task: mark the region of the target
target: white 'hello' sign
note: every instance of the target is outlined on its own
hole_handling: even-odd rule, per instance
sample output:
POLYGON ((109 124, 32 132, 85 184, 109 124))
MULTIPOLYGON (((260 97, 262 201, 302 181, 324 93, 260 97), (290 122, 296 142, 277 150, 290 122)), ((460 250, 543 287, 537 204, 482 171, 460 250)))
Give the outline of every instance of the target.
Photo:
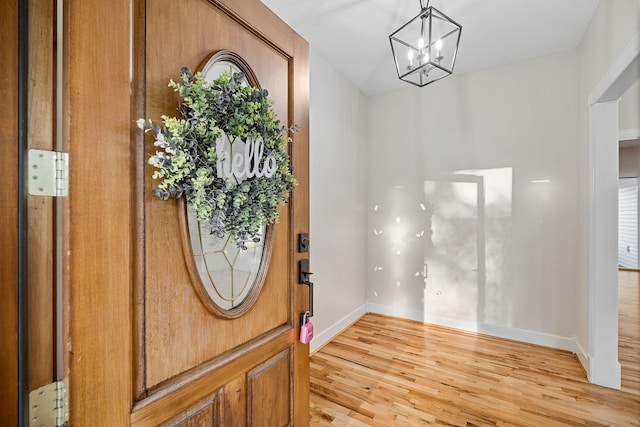
POLYGON ((262 162, 264 151, 264 142, 262 137, 250 138, 244 141, 237 137, 231 142, 225 132, 221 130, 221 135, 216 141, 216 149, 217 157, 216 168, 217 176, 227 179, 235 177, 238 183, 248 178, 257 177, 263 177, 271 178, 277 169, 276 160, 273 155, 267 155, 262 162))

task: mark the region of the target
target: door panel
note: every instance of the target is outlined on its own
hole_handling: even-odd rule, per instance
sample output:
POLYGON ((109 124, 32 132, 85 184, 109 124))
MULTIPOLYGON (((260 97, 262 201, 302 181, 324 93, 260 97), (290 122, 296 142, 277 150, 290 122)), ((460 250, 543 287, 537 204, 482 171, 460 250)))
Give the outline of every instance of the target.
POLYGON ((241 427, 246 425, 246 416, 247 412, 246 407, 246 376, 243 374, 227 384, 221 389, 219 425, 234 427, 241 427))
POLYGON ((215 415, 218 410, 218 398, 217 394, 213 394, 206 397, 203 401, 199 402, 176 417, 162 424, 162 427, 175 427, 186 427, 209 426, 217 425, 216 422, 215 415))
MULTIPOLYGON (((151 179, 152 169, 148 168, 145 188, 146 260, 145 306, 146 386, 152 388, 166 380, 288 322, 289 316, 288 292, 289 280, 288 255, 290 250, 288 211, 286 207, 280 210, 280 223, 275 225, 273 250, 269 270, 260 296, 251 311, 238 319, 226 320, 212 315, 200 301, 185 267, 178 216, 178 203, 161 201, 152 195, 155 184, 151 179)), ((193 0, 168 6, 166 2, 147 2, 147 52, 157 52, 147 57, 147 117, 158 118, 163 114, 175 114, 176 98, 166 82, 177 78, 182 65, 194 69, 212 51, 228 49, 240 54, 252 66, 262 86, 268 89, 280 117, 287 117, 288 61, 208 3, 201 0, 193 0)), ((147 153, 153 153, 152 141, 147 141, 147 153)))
MULTIPOLYGON (((215 315, 203 304, 190 278, 185 261, 191 254, 185 253, 179 216, 180 204, 174 200, 162 201, 153 196, 152 169, 145 167, 147 157, 154 152, 153 141, 146 140, 144 155, 137 160, 143 179, 143 194, 139 194, 143 224, 139 236, 144 244, 144 254, 138 258, 144 265, 143 283, 135 283, 137 299, 134 303, 138 337, 135 365, 139 367, 136 395, 138 399, 133 408, 132 425, 210 425, 210 416, 214 425, 235 426, 285 426, 298 417, 303 425, 308 423, 307 395, 303 394, 296 408, 291 394, 295 387, 305 387, 308 347, 299 350, 296 338, 297 312, 306 310, 306 301, 294 281, 294 232, 299 227, 308 227, 308 205, 306 178, 308 161, 298 155, 295 176, 302 184, 294 191, 290 204, 280 208, 280 221, 273 226, 273 246, 268 272, 258 299, 247 313, 235 319, 226 319, 215 315), (299 224, 291 223, 295 205, 299 211, 299 224), (294 365, 301 377, 293 377, 294 365)), ((282 124, 306 124, 306 114, 298 121, 299 111, 307 111, 306 90, 298 98, 293 91, 306 67, 295 73, 291 70, 294 60, 290 47, 280 48, 220 3, 200 0, 189 0, 178 3, 148 0, 146 4, 144 26, 144 52, 144 99, 136 101, 142 115, 158 122, 162 114, 175 115, 178 99, 166 83, 171 79, 177 79, 183 65, 195 70, 210 53, 226 49, 238 54, 249 64, 262 87, 267 89, 282 124)), ((304 147, 308 143, 306 126, 297 143, 304 147)), ((306 49, 299 50, 306 63, 306 49)))
POLYGON ((247 425, 259 427, 280 426, 286 426, 290 419, 290 384, 288 380, 290 369, 290 353, 288 349, 253 369, 247 374, 249 391, 248 418, 247 425))
MULTIPOLYGON (((207 396, 216 391, 225 394, 224 404, 219 407, 218 420, 222 420, 218 425, 224 426, 231 425, 247 425, 237 423, 237 414, 246 411, 243 405, 243 399, 234 394, 245 387, 239 378, 246 382, 246 373, 275 356, 294 341, 293 330, 287 327, 283 327, 278 330, 272 332, 254 342, 236 349, 231 357, 223 359, 214 360, 205 364, 170 386, 165 387, 152 394, 147 398, 140 401, 134 406, 131 424, 137 426, 157 426, 180 413, 187 411, 207 396), (229 419, 233 421, 229 424, 225 424, 229 419)), ((304 383, 304 378, 296 378, 296 383, 304 383)), ((308 402, 301 401, 302 407, 308 406, 308 402)), ((259 417, 254 411, 254 416, 259 417)))

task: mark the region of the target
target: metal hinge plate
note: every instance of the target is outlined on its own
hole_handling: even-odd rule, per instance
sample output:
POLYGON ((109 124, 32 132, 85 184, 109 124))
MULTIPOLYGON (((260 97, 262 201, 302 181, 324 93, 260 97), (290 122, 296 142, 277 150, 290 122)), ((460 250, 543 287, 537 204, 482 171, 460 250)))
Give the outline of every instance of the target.
POLYGON ((57 381, 30 392, 29 397, 29 427, 58 427, 66 425, 68 421, 68 394, 65 384, 61 381, 57 381))
POLYGON ((63 197, 68 195, 68 153, 31 149, 28 156, 29 160, 28 171, 29 194, 37 196, 44 196, 63 197))

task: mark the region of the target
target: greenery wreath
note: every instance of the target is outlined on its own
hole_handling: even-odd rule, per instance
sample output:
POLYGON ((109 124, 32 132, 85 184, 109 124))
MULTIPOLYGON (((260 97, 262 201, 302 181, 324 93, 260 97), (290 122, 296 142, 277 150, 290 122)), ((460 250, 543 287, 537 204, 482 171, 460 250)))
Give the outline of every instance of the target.
POLYGON ((185 197, 188 205, 196 211, 198 221, 211 224, 211 233, 220 238, 229 233, 241 249, 246 249, 246 242, 260 240, 261 227, 278 222, 278 207, 286 202, 289 194, 297 184, 292 172, 285 144, 289 139, 284 136, 284 132, 297 130, 296 126, 289 128, 280 124, 266 90, 243 84, 245 74, 224 72, 209 85, 200 71, 194 74, 184 66, 178 83, 172 80, 167 84, 182 98, 178 108, 181 117, 162 116, 162 126, 141 118, 137 120, 138 126, 146 132, 152 131, 155 135, 154 145, 158 149, 147 162, 156 168, 152 178, 160 181, 153 194, 163 200, 185 197))

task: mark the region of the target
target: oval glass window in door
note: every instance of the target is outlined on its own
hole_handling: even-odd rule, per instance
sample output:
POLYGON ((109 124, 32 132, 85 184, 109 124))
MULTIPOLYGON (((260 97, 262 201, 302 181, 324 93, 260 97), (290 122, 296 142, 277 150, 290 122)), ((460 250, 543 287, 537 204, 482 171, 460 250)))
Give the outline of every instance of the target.
MULTIPOLYGON (((265 278, 271 254, 272 244, 272 227, 262 226, 261 231, 254 241, 246 243, 246 249, 240 249, 236 241, 228 234, 218 236, 210 233, 211 227, 208 223, 199 223, 195 212, 180 198, 180 217, 185 255, 188 270, 197 292, 206 307, 223 318, 236 318, 248 311, 257 299, 265 278)), ((212 82, 224 72, 242 72, 246 78, 243 84, 259 87, 257 78, 246 62, 238 55, 230 51, 220 51, 209 56, 197 70, 202 72, 208 83, 212 82)))

